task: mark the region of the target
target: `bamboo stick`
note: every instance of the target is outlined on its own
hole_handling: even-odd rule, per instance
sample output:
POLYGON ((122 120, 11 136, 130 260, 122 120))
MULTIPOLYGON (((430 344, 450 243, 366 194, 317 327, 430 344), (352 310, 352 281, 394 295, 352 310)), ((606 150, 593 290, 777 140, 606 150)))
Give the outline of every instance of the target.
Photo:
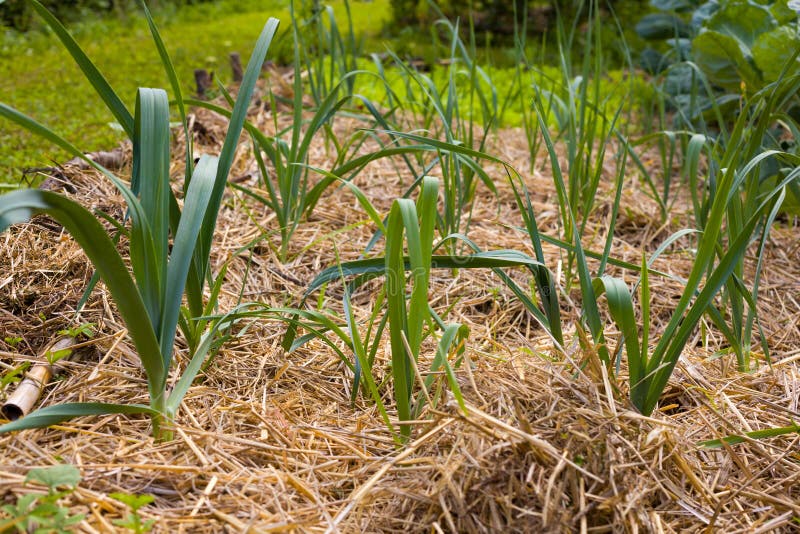
POLYGON ((75 338, 69 336, 59 338, 40 352, 38 359, 41 363, 35 364, 26 374, 15 390, 0 408, 3 416, 9 420, 13 421, 28 414, 39 399, 45 386, 50 380, 55 372, 55 362, 51 364, 52 355, 64 351, 68 351, 67 355, 59 360, 67 359, 71 356, 72 348, 76 343, 75 338))

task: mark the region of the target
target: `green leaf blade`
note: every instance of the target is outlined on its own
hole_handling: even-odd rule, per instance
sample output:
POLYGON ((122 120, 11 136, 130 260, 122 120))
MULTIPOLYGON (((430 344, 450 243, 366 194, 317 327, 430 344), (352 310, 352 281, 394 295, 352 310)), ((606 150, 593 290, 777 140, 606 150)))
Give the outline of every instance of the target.
POLYGON ((48 427, 79 417, 93 415, 122 414, 146 414, 151 416, 158 415, 157 411, 148 406, 135 404, 127 405, 104 403, 93 403, 70 403, 46 407, 34 411, 22 418, 0 426, 0 433, 48 427))
POLYGON ((156 337, 141 296, 116 248, 103 227, 90 212, 75 202, 48 191, 34 190, 19 190, 0 196, 0 231, 5 230, 10 224, 27 221, 35 213, 46 213, 61 223, 75 239, 92 262, 111 293, 139 354, 148 377, 151 397, 156 403, 163 396, 154 385, 163 383, 166 374, 156 337))
POLYGON ((134 126, 134 119, 124 104, 111 87, 109 83, 61 23, 37 0, 29 0, 34 9, 53 31, 68 51, 93 87, 129 137, 133 138, 134 126))

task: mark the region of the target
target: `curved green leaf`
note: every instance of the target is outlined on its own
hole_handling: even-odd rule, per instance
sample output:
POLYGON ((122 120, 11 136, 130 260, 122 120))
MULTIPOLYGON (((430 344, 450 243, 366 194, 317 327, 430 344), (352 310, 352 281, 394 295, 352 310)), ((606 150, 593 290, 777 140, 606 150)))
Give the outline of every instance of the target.
POLYGON ((166 372, 160 353, 159 345, 141 296, 128 270, 104 228, 90 212, 75 202, 49 191, 33 190, 19 190, 0 196, 0 232, 12 224, 25 222, 38 213, 46 213, 58 221, 75 238, 95 267, 108 288, 127 327, 147 374, 151 398, 156 407, 164 393, 157 387, 164 383, 166 372))
MULTIPOLYGON (((454 345, 459 353, 464 351, 462 343, 469 335, 469 329, 467 326, 458 324, 447 324, 439 341, 434 359, 431 365, 431 373, 436 373, 440 367, 444 367, 449 386, 462 412, 466 414, 468 411, 455 374, 448 360, 448 354, 454 345)), ((425 381, 425 387, 429 389, 436 375, 430 374, 425 381)))
POLYGON ((631 397, 635 406, 640 406, 643 399, 638 399, 635 394, 643 394, 642 388, 634 388, 643 379, 643 372, 647 367, 647 347, 641 347, 639 343, 639 336, 635 316, 632 296, 625 282, 618 278, 605 275, 595 279, 593 283, 595 298, 599 298, 601 294, 606 293, 609 310, 613 320, 617 325, 624 339, 629 365, 630 382, 632 386, 631 397))
POLYGON ((215 321, 210 329, 204 333, 189 363, 182 373, 180 379, 170 393, 167 402, 167 411, 173 416, 177 411, 180 404, 207 358, 213 355, 210 352, 217 342, 219 334, 225 331, 241 318, 252 315, 252 305, 248 303, 238 306, 233 310, 215 321))
POLYGON ((129 138, 133 138, 134 126, 134 119, 121 100, 104 77, 60 22, 37 0, 29 0, 32 6, 53 31, 71 55, 88 80, 127 134, 129 138))
POLYGON ((157 416, 159 412, 150 407, 136 404, 126 405, 103 403, 69 403, 59 405, 49 406, 32 412, 23 418, 5 424, 0 426, 0 433, 45 427, 53 425, 79 417, 93 415, 120 414, 147 414, 151 416, 157 416))
MULTIPOLYGON (((541 266, 539 262, 524 253, 512 250, 499 250, 495 251, 486 251, 468 255, 431 255, 430 260, 430 267, 446 269, 475 268, 503 268, 523 266, 541 266)), ((341 264, 341 272, 346 276, 354 276, 368 274, 383 275, 386 271, 385 258, 371 258, 370 259, 358 260, 347 262, 341 264)), ((306 296, 321 287, 326 283, 340 278, 339 266, 334 266, 325 269, 319 273, 309 285, 305 292, 306 296)), ((411 270, 411 264, 408 257, 404 257, 404 270, 411 270)))

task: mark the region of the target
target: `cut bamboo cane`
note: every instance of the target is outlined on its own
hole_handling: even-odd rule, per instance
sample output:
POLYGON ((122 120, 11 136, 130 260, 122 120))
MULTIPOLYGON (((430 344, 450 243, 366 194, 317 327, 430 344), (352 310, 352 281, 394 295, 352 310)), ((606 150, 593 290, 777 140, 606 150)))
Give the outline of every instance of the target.
POLYGON ((14 392, 10 395, 5 403, 0 407, 0 411, 6 419, 13 421, 28 414, 39 399, 45 386, 53 376, 55 363, 50 363, 54 355, 66 351, 66 355, 57 359, 60 361, 69 358, 72 352, 72 348, 76 343, 75 338, 67 336, 58 339, 44 349, 39 355, 38 359, 41 363, 35 364, 27 373, 14 392))

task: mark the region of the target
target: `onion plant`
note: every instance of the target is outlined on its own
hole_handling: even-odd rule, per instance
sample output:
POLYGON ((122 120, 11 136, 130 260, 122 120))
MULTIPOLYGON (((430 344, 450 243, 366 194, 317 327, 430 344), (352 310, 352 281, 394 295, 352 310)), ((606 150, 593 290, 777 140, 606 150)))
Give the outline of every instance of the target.
MULTIPOLYGON (((0 231, 43 212, 60 222, 83 249, 107 287, 127 328, 143 366, 148 384, 149 404, 70 403, 42 408, 17 421, 0 426, 0 432, 51 425, 77 416, 108 413, 146 413, 152 418, 154 437, 169 440, 171 423, 183 398, 205 359, 216 346, 217 334, 231 325, 231 319, 222 319, 209 326, 202 318, 212 313, 219 284, 215 284, 207 301, 204 297, 205 281, 210 278, 209 259, 216 218, 251 96, 268 48, 277 29, 278 21, 271 18, 265 25, 251 57, 233 110, 231 123, 219 158, 202 156, 190 174, 181 211, 171 186, 169 173, 170 143, 169 105, 166 92, 159 89, 139 89, 135 112, 132 116, 96 68, 54 17, 36 1, 34 6, 57 33, 86 75, 133 141, 133 171, 130 186, 106 169, 87 158, 78 148, 43 125, 1 103, 0 116, 11 120, 85 161, 114 183, 126 202, 130 224, 111 221, 127 237, 131 271, 127 267, 113 240, 93 214, 74 201, 49 191, 19 190, 0 197, 0 231), (172 364, 176 331, 179 324, 190 345, 190 360, 176 384, 168 389, 167 380, 172 364), (188 307, 181 307, 185 293, 188 307)), ((148 12, 146 13, 163 59, 167 57, 148 12)), ((165 59, 164 64, 175 79, 171 64, 165 59)))

